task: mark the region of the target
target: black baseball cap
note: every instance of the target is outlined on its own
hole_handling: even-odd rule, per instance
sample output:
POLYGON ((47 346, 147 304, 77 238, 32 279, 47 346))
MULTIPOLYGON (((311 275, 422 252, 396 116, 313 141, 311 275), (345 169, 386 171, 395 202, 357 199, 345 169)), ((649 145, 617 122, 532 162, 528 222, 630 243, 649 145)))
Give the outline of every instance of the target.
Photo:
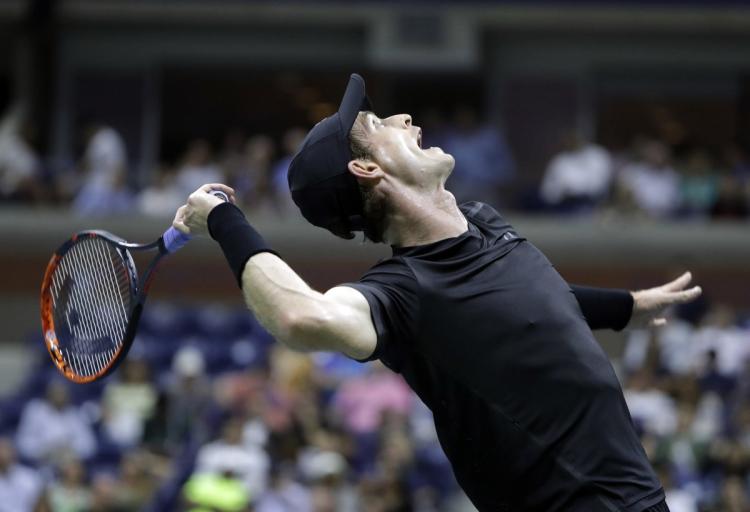
POLYGON ((288 168, 288 181, 292 197, 304 217, 312 224, 326 229, 339 237, 350 239, 354 237, 354 231, 364 230, 364 221, 361 197, 356 179, 348 170, 348 164, 353 158, 350 147, 349 134, 359 112, 365 110, 371 110, 371 104, 366 95, 364 78, 357 74, 352 73, 337 112, 317 123, 306 136, 299 150, 293 158, 288 168))

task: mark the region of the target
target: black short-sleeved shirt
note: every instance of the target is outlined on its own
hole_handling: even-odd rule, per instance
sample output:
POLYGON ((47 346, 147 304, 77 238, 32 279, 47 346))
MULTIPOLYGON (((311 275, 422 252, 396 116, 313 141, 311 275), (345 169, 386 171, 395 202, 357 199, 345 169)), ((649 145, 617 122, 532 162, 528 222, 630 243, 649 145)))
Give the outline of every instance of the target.
POLYGON ((589 329, 571 289, 541 252, 523 238, 491 207, 474 201, 460 206, 470 228, 462 235, 426 245, 393 249, 393 256, 375 265, 358 283, 348 283, 367 298, 378 337, 377 347, 370 359, 377 358, 403 377, 433 412, 439 438, 462 488, 481 511, 520 511, 640 512, 665 498, 637 436, 613 368, 589 329))

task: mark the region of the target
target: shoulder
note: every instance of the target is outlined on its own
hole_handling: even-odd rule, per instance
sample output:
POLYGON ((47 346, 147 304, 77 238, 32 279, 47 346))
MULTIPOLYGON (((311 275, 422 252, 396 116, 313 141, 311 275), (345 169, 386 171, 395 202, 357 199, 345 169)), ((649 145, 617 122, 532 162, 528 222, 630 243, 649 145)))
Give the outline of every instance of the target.
POLYGON ((469 201, 461 204, 459 208, 466 217, 471 219, 478 218, 491 218, 500 217, 500 214, 491 206, 485 203, 478 201, 469 201))
POLYGON ((471 201, 461 204, 459 208, 468 220, 476 225, 483 225, 490 228, 503 229, 507 230, 512 226, 504 219, 496 209, 486 203, 475 201, 471 201))
POLYGON ((392 309, 400 306, 408 308, 413 307, 418 293, 418 282, 406 258, 399 256, 395 256, 379 262, 362 275, 358 281, 353 283, 347 283, 346 286, 356 289, 372 304, 374 299, 387 309, 392 309))
POLYGON ((419 309, 419 294, 417 281, 405 258, 398 256, 381 261, 364 274, 358 282, 344 284, 337 289, 352 288, 364 298, 363 304, 369 312, 376 334, 376 347, 369 357, 357 360, 362 361, 380 359, 389 367, 395 371, 399 371, 401 358, 399 354, 402 343, 412 337, 419 309))
POLYGON ((416 279, 414 274, 405 257, 399 256, 396 256, 379 261, 372 267, 360 278, 359 282, 366 282, 395 285, 407 285, 416 284, 416 279))

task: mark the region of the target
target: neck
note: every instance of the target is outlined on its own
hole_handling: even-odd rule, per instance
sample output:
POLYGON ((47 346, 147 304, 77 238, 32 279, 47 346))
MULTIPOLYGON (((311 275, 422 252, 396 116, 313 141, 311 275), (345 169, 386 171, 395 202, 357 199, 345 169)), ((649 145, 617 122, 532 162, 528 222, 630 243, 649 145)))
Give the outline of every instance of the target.
POLYGON ((396 247, 405 247, 422 245, 461 235, 468 229, 468 224, 463 214, 457 206, 454 196, 440 185, 437 189, 428 191, 405 189, 391 197, 388 220, 384 235, 385 241, 396 247))

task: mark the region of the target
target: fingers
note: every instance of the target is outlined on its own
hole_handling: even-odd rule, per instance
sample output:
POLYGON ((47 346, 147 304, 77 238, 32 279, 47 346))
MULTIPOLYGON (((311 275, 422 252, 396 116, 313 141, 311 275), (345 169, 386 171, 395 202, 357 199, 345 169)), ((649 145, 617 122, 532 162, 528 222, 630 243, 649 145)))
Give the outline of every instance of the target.
POLYGON ((669 294, 670 303, 675 304, 691 302, 697 298, 702 294, 702 288, 699 286, 695 286, 695 287, 685 290, 669 294))
POLYGON ((662 290, 667 291, 678 291, 682 290, 692 281, 692 275, 689 271, 684 273, 676 279, 662 286, 662 290))
POLYGON ((179 231, 185 234, 190 234, 190 230, 184 222, 185 218, 185 213, 187 209, 187 205, 183 205, 177 210, 172 226, 179 231))
POLYGON ((235 203, 235 193, 234 189, 226 185, 219 183, 209 183, 211 184, 206 184, 200 187, 198 190, 207 193, 218 190, 224 192, 229 198, 231 203, 235 203))

